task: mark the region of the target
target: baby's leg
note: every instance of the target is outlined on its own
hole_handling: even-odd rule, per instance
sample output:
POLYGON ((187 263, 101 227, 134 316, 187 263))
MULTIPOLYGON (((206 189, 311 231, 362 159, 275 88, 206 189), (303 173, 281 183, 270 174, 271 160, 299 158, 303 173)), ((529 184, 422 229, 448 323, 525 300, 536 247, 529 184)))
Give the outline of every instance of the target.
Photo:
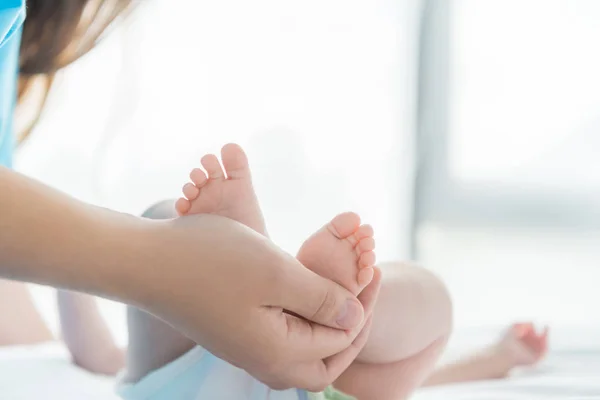
POLYGON ((81 293, 59 290, 57 294, 57 299, 62 337, 70 352, 73 363, 82 368, 92 373, 113 376, 120 372, 125 366, 125 351, 117 346, 109 329, 99 310, 96 299, 92 296, 81 293))
MULTIPOLYGON (((195 343, 161 320, 143 311, 133 307, 128 307, 127 313, 129 336, 129 342, 127 354, 127 370, 124 381, 130 383, 136 382, 151 372, 169 363, 182 355, 194 347, 195 343)), ((165 201, 155 205, 146 211, 142 216, 152 219, 168 219, 177 217, 173 201, 165 201)))
MULTIPOLYGON (((336 388, 360 399, 378 400, 383 399, 397 400, 405 398, 419 386, 429 374, 443 349, 450 333, 452 316, 451 301, 444 285, 435 276, 424 269, 398 263, 382 267, 384 278, 378 301, 375 307, 372 328, 368 342, 356 361, 349 367, 335 383, 336 388)), ((346 213, 338 216, 308 239, 301 248, 297 257, 303 264, 320 275, 335 281, 357 295, 373 276, 371 266, 375 263, 373 231, 369 225, 361 225, 357 214, 346 213)))
POLYGON ((452 310, 450 298, 446 289, 439 279, 425 269, 403 264, 398 263, 382 267, 384 278, 380 294, 374 313, 372 330, 367 344, 357 359, 334 384, 337 388, 360 399, 381 400, 398 400, 406 398, 428 377, 444 347, 451 331, 452 321, 452 310))
POLYGON ((47 326, 44 320, 36 308, 32 297, 26 285, 20 282, 16 282, 4 280, 0 280, 0 346, 24 345, 40 343, 54 340, 53 334, 47 326))

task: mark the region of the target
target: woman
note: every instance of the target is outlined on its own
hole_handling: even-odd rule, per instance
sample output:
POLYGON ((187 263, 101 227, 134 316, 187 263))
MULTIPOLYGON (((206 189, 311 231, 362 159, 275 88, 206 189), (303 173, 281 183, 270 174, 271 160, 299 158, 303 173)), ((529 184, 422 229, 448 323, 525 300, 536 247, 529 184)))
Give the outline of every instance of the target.
MULTIPOLYGON (((17 69, 21 67, 18 91, 20 104, 35 104, 36 89, 46 93, 56 72, 92 49, 108 26, 131 7, 130 1, 32 0, 27 5, 30 18, 22 31, 21 26, 25 18, 24 0, 0 0, 0 161, 4 166, 0 168, 0 276, 9 279, 32 282, 85 292, 117 300, 140 307, 166 320, 225 360, 233 361, 264 382, 276 387, 300 387, 308 379, 323 387, 332 382, 356 356, 364 344, 368 332, 362 328, 366 319, 363 310, 370 310, 378 290, 377 280, 362 295, 362 303, 338 285, 310 273, 291 257, 235 222, 222 218, 207 216, 190 217, 162 222, 152 222, 81 203, 10 170, 13 147, 13 118, 17 85, 17 69), (238 271, 253 270, 252 281, 220 280, 228 285, 213 283, 211 266, 217 266, 218 275, 235 277, 238 271), (255 285, 261 296, 228 301, 240 286, 255 285), (232 318, 247 327, 243 332, 224 329, 232 318), (167 286, 160 271, 169 264, 169 280, 167 286), (311 322, 283 313, 283 309, 308 318, 311 322), (297 334, 290 334, 288 326, 298 327, 297 334), (265 284, 277 278, 280 287, 265 284), (306 357, 307 348, 311 349, 311 358, 306 357), (315 323, 332 327, 321 329, 315 323), (259 339, 265 346, 254 346, 259 339), (284 367, 276 370, 271 365, 284 367), (21 54, 19 48, 22 33, 21 54)), ((36 341, 48 334, 41 331, 41 336, 28 339, 36 341)), ((36 315, 21 315, 34 321, 36 315)), ((11 289, 23 294, 22 290, 11 285, 11 289)), ((41 110, 45 96, 37 104, 41 110)))

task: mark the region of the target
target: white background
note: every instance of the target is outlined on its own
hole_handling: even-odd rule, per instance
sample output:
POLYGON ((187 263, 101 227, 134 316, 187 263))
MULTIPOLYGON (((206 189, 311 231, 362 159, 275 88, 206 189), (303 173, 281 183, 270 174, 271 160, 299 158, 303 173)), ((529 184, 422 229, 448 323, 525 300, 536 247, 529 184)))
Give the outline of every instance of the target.
MULTIPOLYGON (((191 168, 198 166, 202 155, 234 140, 248 148, 258 192, 273 239, 289 251, 295 251, 303 239, 337 213, 353 209, 375 227, 380 260, 402 258, 407 248, 407 228, 410 217, 412 162, 410 134, 413 130, 414 68, 414 46, 417 9, 411 2, 360 0, 302 1, 261 0, 187 1, 154 0, 146 2, 126 28, 115 32, 101 47, 66 71, 53 95, 42 124, 19 154, 18 169, 85 201, 136 214, 159 199, 178 196, 191 168)), ((102 308, 122 341, 125 336, 122 309, 106 302, 102 308)), ((36 289, 36 298, 51 322, 55 326, 55 309, 48 291, 36 289)))
MULTIPOLYGON (((177 196, 191 168, 197 166, 201 156, 229 141, 238 141, 249 150, 258 193, 274 240, 292 253, 306 236, 339 211, 356 210, 375 227, 379 260, 402 259, 407 253, 414 164, 413 154, 419 2, 386 0, 268 1, 223 0, 218 2, 153 0, 145 3, 125 29, 119 30, 94 52, 66 71, 53 95, 41 126, 19 154, 19 169, 85 201, 136 214, 156 200, 177 196)), ((448 171, 456 181, 555 190, 585 197, 597 195, 600 106, 600 59, 596 48, 600 37, 600 2, 593 0, 456 0, 451 7, 449 130, 450 153, 448 171)), ((427 225, 418 230, 423 263, 444 277, 454 295, 457 326, 506 324, 517 319, 532 319, 540 323, 581 326, 600 323, 597 311, 600 253, 599 232, 536 228, 525 223, 518 227, 454 226, 427 225)), ((102 309, 121 340, 125 337, 122 308, 105 302, 102 309)), ((49 291, 36 289, 36 299, 55 326, 55 313, 49 291)))
MULTIPOLYGON (((512 210, 515 222, 499 227, 475 221, 462 226, 460 220, 452 226, 434 223, 423 226, 419 233, 424 263, 444 277, 454 295, 457 325, 507 324, 515 320, 532 320, 554 326, 565 325, 579 326, 600 325, 600 315, 596 306, 600 301, 600 230, 561 226, 560 219, 597 214, 598 208, 570 209, 569 205, 560 201, 566 198, 577 204, 597 205, 600 185, 599 163, 600 145, 600 56, 597 49, 600 38, 600 2, 593 0, 462 0, 452 1, 450 27, 449 165, 445 166, 454 184, 477 184, 482 192, 504 190, 514 203, 512 210), (524 204, 534 199, 538 208, 548 210, 546 216, 554 224, 533 223, 524 204)), ((491 205, 481 205, 492 219, 501 200, 490 198, 491 205)), ((468 205, 459 212, 469 216, 468 205)), ((444 198, 434 200, 443 204, 444 198)))

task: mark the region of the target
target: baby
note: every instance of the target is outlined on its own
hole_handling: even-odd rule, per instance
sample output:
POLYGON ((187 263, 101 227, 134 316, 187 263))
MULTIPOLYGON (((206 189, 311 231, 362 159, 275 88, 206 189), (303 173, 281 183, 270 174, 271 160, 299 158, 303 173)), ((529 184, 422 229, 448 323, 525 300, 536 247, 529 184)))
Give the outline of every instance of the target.
MULTIPOLYGON (((362 352, 344 373, 325 392, 316 394, 300 390, 274 391, 241 370, 217 358, 161 321, 142 311, 132 308, 128 312, 130 342, 128 353, 128 368, 119 389, 124 399, 283 399, 350 399, 343 392, 360 399, 379 400, 398 400, 407 398, 420 384, 433 385, 471 380, 500 378, 506 376, 515 366, 535 364, 547 351, 547 332, 538 335, 531 324, 518 324, 511 327, 498 343, 468 358, 442 368, 431 375, 432 369, 450 334, 452 314, 451 303, 445 287, 437 278, 422 268, 397 263, 382 266, 386 273, 383 280, 380 295, 374 311, 370 337, 362 352)), ((184 197, 174 202, 163 202, 148 210, 146 217, 157 219, 204 213, 215 214, 235 220, 267 237, 267 229, 252 184, 247 157, 239 146, 231 144, 222 149, 222 165, 214 154, 205 156, 201 162, 204 169, 195 169, 190 173, 191 182, 183 187, 184 197)), ((353 213, 343 213, 334 218, 305 241, 297 255, 298 260, 309 269, 342 285, 357 295, 373 279, 375 261, 373 231, 370 226, 361 224, 359 216, 353 213)), ((232 329, 244 329, 233 324, 232 329)))
MULTIPOLYGON (((361 399, 404 399, 425 380, 446 343, 451 327, 451 303, 444 285, 425 269, 400 264, 388 267, 374 312, 370 338, 359 356, 335 383, 335 388, 361 399)), ((332 388, 323 393, 315 394, 300 390, 273 391, 243 371, 217 358, 161 321, 137 309, 129 308, 128 313, 129 332, 128 367, 118 390, 124 399, 283 399, 304 399, 317 398, 340 399, 351 398, 332 388)), ((183 187, 184 196, 175 203, 162 203, 149 210, 145 216, 156 219, 177 217, 174 210, 181 216, 200 213, 215 214, 235 220, 267 237, 267 230, 252 183, 247 157, 239 145, 229 144, 222 148, 221 159, 223 167, 215 155, 207 155, 200 160, 204 169, 195 169, 190 173, 191 182, 183 187)), ((357 295, 373 278, 375 262, 373 228, 361 223, 359 216, 353 213, 344 213, 335 217, 303 243, 296 258, 314 272, 336 282, 357 295)), ((232 321, 232 329, 243 329, 232 321)))
MULTIPOLYGON (((335 383, 336 388, 361 399, 405 399, 416 387, 483 379, 503 378, 515 367, 535 364, 547 352, 547 331, 538 334, 531 323, 516 324, 509 329, 499 342, 469 357, 430 373, 450 333, 451 321, 450 301, 443 284, 424 269, 402 264, 388 266, 374 314, 371 334, 365 347, 356 360, 335 383)), ((330 387, 325 393, 315 394, 299 390, 273 391, 243 371, 218 359, 162 322, 139 310, 129 309, 130 342, 127 373, 120 388, 121 395, 127 399, 304 399, 316 398, 337 399, 351 398, 330 387)), ((215 155, 207 155, 202 160, 203 169, 195 169, 190 173, 191 182, 183 187, 184 196, 175 203, 166 202, 153 207, 146 216, 154 218, 168 218, 193 214, 215 214, 235 220, 266 236, 267 230, 252 184, 248 161, 242 149, 236 145, 227 145, 222 150, 222 166, 215 155)), ((357 294, 368 285, 373 277, 375 261, 373 231, 369 225, 362 225, 359 216, 353 213, 343 213, 334 218, 305 241, 297 255, 298 260, 309 269, 336 282, 357 294)))

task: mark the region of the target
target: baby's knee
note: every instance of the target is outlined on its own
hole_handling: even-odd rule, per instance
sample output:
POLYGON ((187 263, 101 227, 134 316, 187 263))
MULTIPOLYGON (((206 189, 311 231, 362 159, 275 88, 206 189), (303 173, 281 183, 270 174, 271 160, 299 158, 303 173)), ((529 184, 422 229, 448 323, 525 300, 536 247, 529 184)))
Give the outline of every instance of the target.
POLYGON ((175 200, 165 200, 154 204, 147 209, 142 215, 142 217, 155 220, 176 218, 178 216, 175 207, 175 200))
POLYGON ((451 297, 447 286, 437 275, 425 268, 408 262, 391 262, 381 266, 386 278, 382 287, 381 296, 387 297, 391 307, 395 307, 399 314, 398 318, 406 318, 407 314, 413 316, 412 321, 418 325, 418 320, 431 330, 435 339, 446 338, 450 335, 453 323, 453 306, 451 297))

